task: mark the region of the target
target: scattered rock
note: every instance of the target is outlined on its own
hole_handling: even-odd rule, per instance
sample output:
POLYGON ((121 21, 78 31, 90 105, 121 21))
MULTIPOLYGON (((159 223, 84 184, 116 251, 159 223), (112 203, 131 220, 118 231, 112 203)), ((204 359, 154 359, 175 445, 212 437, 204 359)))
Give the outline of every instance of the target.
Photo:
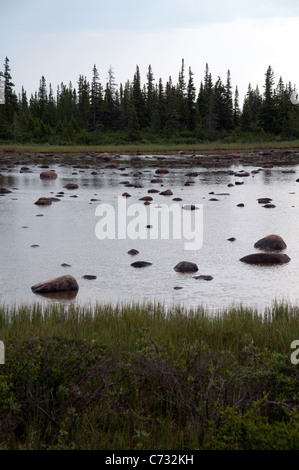
POLYGON ((70 267, 72 266, 66 263, 62 263, 61 266, 64 267, 70 267))
POLYGON ((182 209, 187 210, 196 210, 200 209, 196 206, 191 204, 192 205, 184 205, 182 208, 182 209))
POLYGON ((138 200, 145 201, 153 201, 153 198, 150 196, 145 196, 143 197, 142 197, 138 200))
POLYGON ((275 253, 255 253, 246 256, 240 259, 240 261, 251 264, 283 264, 289 262, 290 260, 289 256, 287 254, 275 253))
POLYGON ((156 179, 153 179, 149 182, 153 183, 157 183, 155 184, 162 183, 163 183, 163 180, 159 178, 154 178, 156 179))
POLYGON ((122 197, 128 198, 132 196, 128 193, 126 192, 125 192, 122 194, 122 197))
POLYGON ((30 246, 33 248, 36 248, 40 246, 36 244, 35 244, 30 246))
POLYGON ((165 168, 159 168, 154 172, 157 174, 165 174, 169 173, 169 170, 165 168))
POLYGON ((272 199, 270 198, 258 198, 257 200, 259 204, 267 204, 272 202, 272 199))
POLYGON ((34 204, 39 205, 51 205, 52 203, 51 198, 44 197, 40 197, 34 204))
POLYGON ((283 239, 279 236, 274 234, 271 234, 257 241, 254 245, 255 248, 266 251, 279 251, 287 248, 287 246, 283 239))
POLYGON ((131 264, 131 266, 135 268, 140 268, 147 267, 152 265, 152 263, 143 261, 138 261, 131 264))
POLYGON ((149 189, 148 191, 149 195, 151 193, 159 193, 159 190, 155 189, 149 189))
POLYGON ((172 199, 174 200, 172 201, 181 201, 184 199, 177 197, 172 199))
POLYGON ((273 204, 266 204, 262 206, 265 208, 273 208, 277 207, 273 204))
POLYGON ((56 179, 58 176, 54 170, 51 170, 47 171, 40 173, 40 178, 43 179, 56 179))
POLYGON ((195 276, 194 279, 198 280, 202 280, 209 281, 213 280, 213 277, 210 275, 201 275, 199 276, 195 276))
POLYGON ((158 194, 165 196, 169 196, 173 195, 173 192, 169 189, 166 190, 161 192, 158 194))
POLYGON ((79 288, 78 284, 76 280, 73 276, 69 275, 64 275, 66 276, 61 276, 35 285, 31 287, 32 291, 35 293, 47 293, 56 292, 73 291, 77 291, 79 288))
POLYGON ((241 203, 237 204, 237 207, 244 207, 245 206, 244 203, 241 203))
POLYGON ((132 249, 127 252, 127 253, 133 256, 137 255, 138 253, 139 255, 139 251, 135 249, 132 249))
POLYGON ((236 241, 236 238, 235 237, 231 237, 227 239, 228 241, 232 242, 236 241))
POLYGON ((73 183, 69 183, 65 185, 64 188, 67 189, 71 190, 78 189, 79 186, 77 184, 73 183))
POLYGON ((1 187, 0 188, 0 194, 4 195, 2 194, 8 194, 12 192, 13 191, 8 190, 7 188, 1 187))
POLYGON ((84 279, 89 280, 93 280, 97 279, 97 276, 93 275, 85 275, 81 277, 84 279))
POLYGON ((180 290, 184 288, 182 287, 176 286, 172 289, 176 290, 180 290))
POLYGON ((198 268, 196 264, 191 262, 186 261, 182 261, 175 266, 174 269, 177 272, 194 272, 198 271, 198 268))

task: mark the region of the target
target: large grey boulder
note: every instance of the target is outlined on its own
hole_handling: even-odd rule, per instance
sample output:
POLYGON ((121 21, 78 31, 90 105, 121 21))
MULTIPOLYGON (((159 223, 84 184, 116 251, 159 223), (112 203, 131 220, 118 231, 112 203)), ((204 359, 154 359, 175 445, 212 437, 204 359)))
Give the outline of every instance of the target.
POLYGON ((42 293, 40 294, 47 293, 53 293, 69 291, 78 291, 79 289, 78 283, 74 277, 70 275, 64 275, 35 285, 31 287, 32 291, 37 294, 42 293))
POLYGON ((271 234, 257 241, 254 245, 255 248, 266 251, 279 251, 284 249, 288 247, 287 246, 283 239, 279 236, 274 234, 271 234))
POLYGON ((290 260, 289 256, 287 254, 277 253, 255 253, 246 256, 240 259, 240 261, 251 264, 269 264, 267 265, 276 264, 283 264, 289 262, 290 260))

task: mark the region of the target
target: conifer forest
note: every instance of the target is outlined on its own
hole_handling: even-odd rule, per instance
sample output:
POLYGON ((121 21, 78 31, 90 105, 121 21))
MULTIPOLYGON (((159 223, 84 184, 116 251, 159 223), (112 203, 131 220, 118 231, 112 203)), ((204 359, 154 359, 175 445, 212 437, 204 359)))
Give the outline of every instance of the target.
POLYGON ((45 77, 41 77, 38 90, 29 97, 23 87, 20 93, 16 93, 9 61, 6 56, 0 76, 5 103, 0 106, 0 143, 38 143, 66 145, 71 144, 106 144, 110 143, 123 144, 130 142, 158 142, 192 143, 221 140, 225 142, 264 140, 290 140, 299 138, 299 108, 297 104, 296 86, 289 82, 285 83, 281 77, 277 80, 270 65, 265 72, 263 90, 249 82, 247 93, 241 106, 238 86, 233 88, 230 69, 224 79, 212 77, 207 63, 198 90, 194 83, 194 74, 190 66, 186 71, 183 58, 176 81, 170 76, 166 83, 156 78, 150 64, 146 74, 146 81, 142 83, 140 70, 138 66, 132 80, 118 85, 111 66, 103 84, 96 65, 92 68, 91 81, 81 74, 75 86, 71 82, 67 84, 61 83, 55 91, 45 77))

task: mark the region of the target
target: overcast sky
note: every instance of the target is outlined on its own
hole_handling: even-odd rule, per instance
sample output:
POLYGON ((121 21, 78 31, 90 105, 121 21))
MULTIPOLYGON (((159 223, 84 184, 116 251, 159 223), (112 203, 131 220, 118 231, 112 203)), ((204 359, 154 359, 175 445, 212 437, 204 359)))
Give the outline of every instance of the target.
POLYGON ((142 0, 0 0, 0 20, 1 42, 0 70, 2 70, 5 57, 9 57, 12 76, 16 92, 20 92, 23 84, 28 96, 38 89, 41 76, 45 76, 47 84, 51 83, 55 93, 57 85, 61 82, 67 84, 71 81, 76 88, 80 73, 91 80, 93 64, 97 65, 101 83, 105 87, 109 67, 112 67, 117 85, 133 79, 137 64, 140 69, 142 82, 145 83, 149 63, 152 67, 156 82, 162 77, 164 86, 170 75, 176 84, 184 57, 186 77, 191 66, 197 91, 204 75, 205 64, 208 63, 215 83, 219 75, 225 82, 227 70, 231 70, 232 87, 238 85, 241 103, 250 83, 254 87, 258 84, 262 93, 266 70, 270 64, 274 70, 276 83, 281 75, 286 83, 290 81, 299 88, 299 61, 298 56, 299 0, 291 0, 142 0))

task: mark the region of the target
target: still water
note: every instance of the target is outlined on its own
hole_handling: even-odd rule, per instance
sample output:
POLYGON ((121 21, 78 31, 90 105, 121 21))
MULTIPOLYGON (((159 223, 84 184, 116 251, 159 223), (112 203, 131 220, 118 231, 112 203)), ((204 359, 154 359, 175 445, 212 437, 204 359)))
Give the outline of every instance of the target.
POLYGON ((33 303, 70 302, 81 305, 85 304, 154 301, 164 303, 167 307, 177 303, 187 307, 202 305, 211 311, 241 304, 262 310, 276 301, 289 301, 297 304, 299 300, 299 220, 298 215, 299 199, 298 166, 267 169, 237 165, 219 169, 189 168, 175 168, 162 177, 164 183, 150 183, 156 177, 155 168, 142 168, 141 173, 135 177, 134 169, 124 162, 116 169, 100 169, 92 176, 93 168, 77 169, 70 166, 56 165, 50 167, 58 173, 58 179, 49 181, 41 180, 39 175, 43 170, 36 165, 30 167, 31 173, 20 173, 20 166, 2 169, 0 186, 13 191, 0 198, 0 304, 16 305, 33 303), (117 206, 118 198, 125 191, 132 195, 127 200, 127 205, 140 202, 141 197, 149 195, 153 197, 152 206, 164 203, 174 204, 173 198, 178 197, 183 200, 176 204, 202 204, 203 216, 203 243, 201 249, 189 252, 184 249, 185 240, 128 240, 99 240, 94 232, 99 218, 95 215, 97 206, 102 203, 117 206), (288 264, 276 266, 247 265, 239 261, 241 257, 255 252, 254 243, 268 234, 279 234, 287 244, 286 252, 292 260, 288 264), (49 298, 34 294, 31 290, 32 285, 66 274, 74 275, 79 285, 79 291, 73 299, 49 298), (178 273, 172 268, 180 261, 190 261, 196 263, 199 269, 197 273, 186 274, 178 273), (56 197, 60 191, 65 193, 49 206, 38 206, 33 203, 40 197, 56 197), (256 200, 264 197, 271 198, 276 208, 265 208, 256 200), (153 265, 135 270, 130 264, 135 261, 147 261, 153 265), (148 189, 171 190, 174 195, 166 197, 158 193, 148 194, 148 189), (237 177, 226 170, 251 172, 249 177, 237 177), (193 279, 201 274, 214 277, 211 281, 193 279), (66 183, 76 183, 79 187, 75 190, 64 189, 66 183), (137 249, 139 254, 133 257, 126 253, 131 249, 137 249), (185 176, 189 171, 198 171, 198 176, 185 176), (83 275, 95 275, 95 280, 83 279, 83 275), (136 186, 130 187, 124 185, 125 180, 136 186), (227 240, 231 237, 235 237, 234 243, 227 240), (244 183, 236 186, 236 181, 244 183))

